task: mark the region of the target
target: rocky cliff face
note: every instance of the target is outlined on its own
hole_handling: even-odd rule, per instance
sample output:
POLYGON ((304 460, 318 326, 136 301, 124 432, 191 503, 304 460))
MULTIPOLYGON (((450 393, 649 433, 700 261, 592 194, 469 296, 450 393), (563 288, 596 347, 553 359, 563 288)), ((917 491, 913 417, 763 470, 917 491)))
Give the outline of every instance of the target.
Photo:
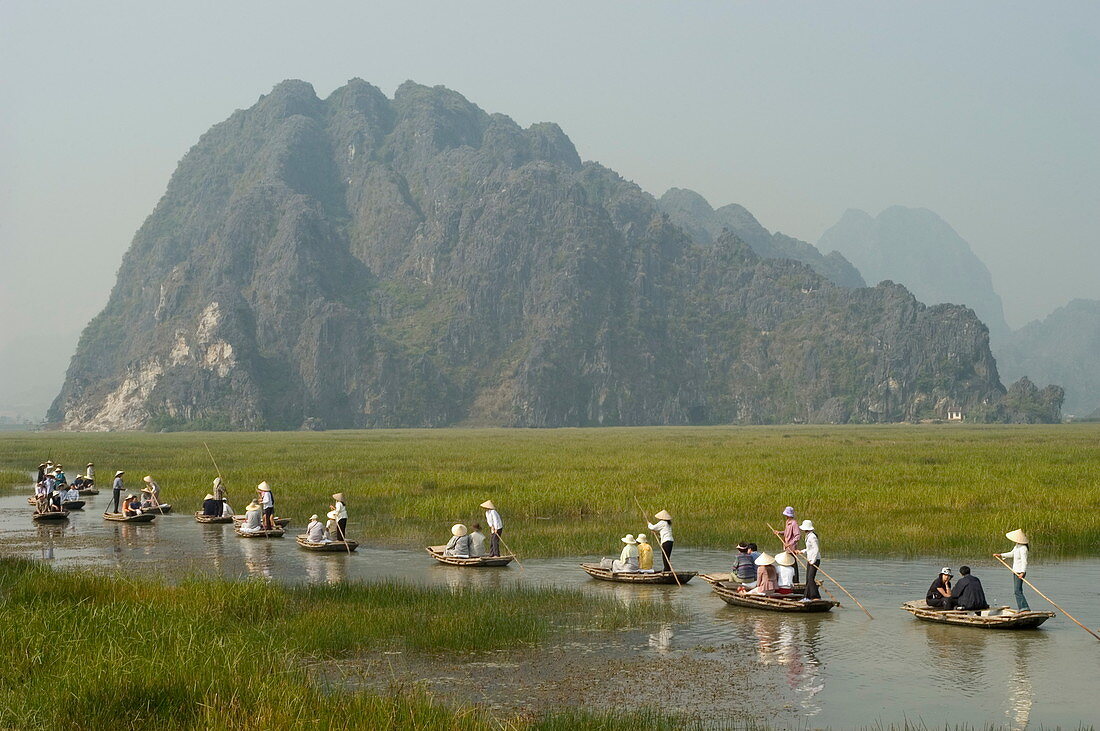
POLYGON ((391 100, 375 87, 355 79, 322 101, 308 84, 290 80, 206 133, 181 162, 160 202, 134 238, 107 306, 86 328, 49 418, 69 429, 437 426, 457 423, 527 426, 644 424, 890 421, 940 415, 949 403, 978 412, 1003 398, 985 327, 966 307, 924 306, 899 284, 849 290, 795 260, 762 258, 733 232, 699 243, 668 219, 651 196, 599 164, 582 163, 569 139, 553 123, 521 128, 504 115, 486 113, 453 91, 405 83, 391 100))
POLYGON ((862 211, 851 209, 845 212, 838 223, 824 233, 817 244, 822 250, 836 250, 854 264, 869 282, 892 280, 902 283, 924 302, 961 304, 971 307, 989 327, 995 343, 1009 333, 1004 317, 1002 301, 994 289, 989 271, 964 240, 941 218, 930 210, 892 206, 874 218, 862 211))
POLYGON ((670 188, 658 201, 659 208, 667 214, 672 222, 682 228, 698 243, 705 245, 713 243, 725 231, 730 231, 747 244, 762 258, 783 258, 802 262, 837 285, 854 288, 867 286, 859 271, 837 251, 824 255, 813 245, 778 232, 772 233, 763 227, 748 210, 737 204, 731 204, 715 209, 699 194, 688 189, 670 188))
POLYGON ((998 350, 998 361, 1004 373, 1013 378, 1028 376, 1036 380, 1061 384, 1065 390, 1065 412, 1079 417, 1089 415, 1100 407, 1100 300, 1075 300, 1042 320, 1033 322, 1008 336, 998 350))

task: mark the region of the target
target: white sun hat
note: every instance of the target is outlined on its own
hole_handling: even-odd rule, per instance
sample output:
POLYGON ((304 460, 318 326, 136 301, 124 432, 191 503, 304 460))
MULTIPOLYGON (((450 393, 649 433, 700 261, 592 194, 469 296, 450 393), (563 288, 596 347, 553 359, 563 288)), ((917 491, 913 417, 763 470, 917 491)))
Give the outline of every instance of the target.
POLYGON ((775 555, 775 563, 784 566, 791 566, 795 564, 795 558, 789 552, 785 551, 775 555))
POLYGON ((766 553, 762 553, 754 562, 756 566, 764 566, 771 565, 775 563, 775 557, 771 556, 772 555, 766 553))
POLYGON ((1016 529, 1006 534, 1006 538, 1018 544, 1028 544, 1029 542, 1028 538, 1024 532, 1020 529, 1016 529))
POLYGON ((672 515, 666 510, 662 509, 660 512, 656 513, 655 517, 659 520, 666 520, 664 521, 672 520, 672 515))
POLYGON ((204 498, 204 500, 209 500, 214 499, 214 496, 211 494, 207 494, 204 498))
POLYGON ((453 536, 459 537, 467 535, 467 527, 462 524, 456 524, 452 526, 451 531, 453 536))
POLYGON ((487 500, 478 506, 488 510, 496 510, 495 506, 492 500, 487 500))
POLYGON ((143 481, 147 483, 152 483, 153 479, 151 475, 147 475, 143 477, 143 481))
POLYGON ((309 519, 311 521, 318 521, 320 517, 316 514, 312 514, 309 519))
POLYGON ((632 545, 638 543, 632 534, 628 534, 620 540, 624 543, 632 545))
POLYGON ((269 485, 265 480, 258 485, 257 490, 259 491, 268 492, 272 491, 269 485))
POLYGON ((339 520, 339 515, 337 511, 336 510, 332 510, 326 514, 329 519, 334 520, 339 520))
POLYGON ((811 520, 805 519, 798 528, 802 531, 814 531, 815 529, 813 524, 811 520))
POLYGON ((115 472, 115 477, 118 477, 124 474, 124 472, 123 470, 119 470, 115 472))
POLYGON ((638 534, 636 537, 636 541, 639 543, 648 543, 648 539, 646 535, 644 534, 638 534))
POLYGON ((940 571, 940 574, 949 576, 949 577, 954 575, 950 567, 942 567, 940 571))

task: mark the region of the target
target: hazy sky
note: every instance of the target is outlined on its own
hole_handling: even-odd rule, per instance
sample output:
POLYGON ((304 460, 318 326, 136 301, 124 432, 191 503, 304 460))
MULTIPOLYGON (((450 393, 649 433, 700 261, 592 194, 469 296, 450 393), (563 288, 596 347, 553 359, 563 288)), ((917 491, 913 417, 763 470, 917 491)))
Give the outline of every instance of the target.
POLYGON ((658 196, 671 185, 696 189, 716 205, 741 202, 766 226, 813 242, 850 206, 875 214, 891 204, 929 207, 950 222, 989 266, 1013 327, 1042 316, 1075 296, 1100 299, 1100 2, 565 2, 228 2, 67 2, 0 0, 0 308, 0 411, 40 415, 57 391, 80 330, 103 305, 134 232, 161 196, 178 160, 204 131, 288 77, 308 80, 322 97, 357 75, 391 93, 404 79, 452 87, 488 111, 506 113, 522 124, 549 120, 559 122, 585 159, 599 160, 658 196))

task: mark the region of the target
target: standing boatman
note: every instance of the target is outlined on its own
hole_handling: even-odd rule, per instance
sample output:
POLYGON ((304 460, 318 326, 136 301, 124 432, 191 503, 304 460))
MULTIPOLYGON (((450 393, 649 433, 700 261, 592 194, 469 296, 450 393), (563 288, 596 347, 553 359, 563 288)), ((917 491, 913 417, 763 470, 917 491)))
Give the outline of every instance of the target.
POLYGON ((658 532, 663 565, 663 572, 672 572, 670 557, 674 543, 672 528, 672 516, 667 510, 663 509, 654 516, 658 521, 654 524, 646 523, 649 530, 658 532))
POLYGON ((105 514, 109 512, 120 513, 120 504, 121 494, 125 488, 122 477, 125 471, 119 470, 115 474, 112 486, 112 499, 113 511, 105 511, 105 514))
POLYGON ((86 466, 85 476, 86 480, 94 482, 94 464, 90 461, 86 466))
POLYGON ((503 521, 492 500, 487 500, 478 506, 486 510, 485 516, 487 524, 491 530, 489 555, 492 557, 500 557, 500 536, 503 530, 503 521))
POLYGON ((343 491, 332 495, 335 504, 330 506, 330 509, 337 514, 337 527, 339 535, 341 541, 346 541, 346 531, 348 516, 346 505, 346 498, 343 491))
POLYGON ((1012 570, 1014 574, 1014 593, 1018 610, 1023 611, 1029 611, 1030 607, 1023 592, 1023 579, 1026 575, 1028 566, 1029 540, 1025 533, 1020 528, 1005 534, 1007 538, 1016 544, 1011 551, 994 555, 1001 558, 1012 558, 1012 570))
MULTIPOLYGON (((801 538, 801 531, 798 523, 795 517, 795 512, 793 506, 786 506, 782 513, 786 520, 784 528, 780 536, 785 551, 792 553, 797 552, 798 547, 798 543, 801 538)), ((798 584, 799 580, 798 564, 795 564, 794 582, 798 584)))
POLYGON ((274 530, 276 526, 274 522, 274 497, 268 482, 264 481, 258 485, 257 490, 259 493, 260 505, 262 508, 262 518, 264 529, 269 530, 274 530))
POLYGON ((811 520, 807 519, 802 521, 799 527, 805 542, 805 549, 804 554, 807 565, 806 581, 803 601, 809 601, 820 599, 816 578, 817 570, 820 565, 820 543, 813 524, 811 520))

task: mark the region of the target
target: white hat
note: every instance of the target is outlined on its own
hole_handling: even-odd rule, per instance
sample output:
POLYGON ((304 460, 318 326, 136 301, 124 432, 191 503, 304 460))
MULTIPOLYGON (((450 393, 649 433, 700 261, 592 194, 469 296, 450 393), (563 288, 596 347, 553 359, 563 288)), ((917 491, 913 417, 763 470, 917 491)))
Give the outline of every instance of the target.
POLYGON ((452 535, 459 537, 467 535, 467 527, 462 524, 454 524, 451 529, 452 535))
POLYGON ((1016 529, 1006 534, 1006 538, 1018 544, 1028 544, 1029 541, 1025 533, 1020 529, 1016 529))
POLYGON ((496 510, 495 506, 492 500, 487 500, 478 506, 488 510, 496 510))
POLYGON ((269 485, 265 480, 258 485, 257 490, 259 491, 270 492, 271 490, 269 485))
POLYGON ((222 478, 220 476, 216 478, 215 478, 213 482, 213 484, 216 488, 222 482, 222 478))
POLYGON ((311 521, 318 521, 319 519, 318 515, 316 514, 312 514, 309 519, 311 521))
POLYGON ((115 477, 116 477, 120 476, 124 474, 124 471, 122 470, 118 470, 117 472, 116 470, 115 477))
POLYGON ((87 466, 93 466, 95 465, 91 462, 87 463, 87 466))
POLYGON ((940 569, 940 574, 949 576, 953 576, 953 573, 950 567, 944 567, 940 569))
POLYGON ((154 479, 149 475, 145 475, 147 476, 143 477, 143 481, 147 483, 151 483, 154 479))
POLYGON ((146 493, 148 493, 152 494, 153 490, 151 486, 148 486, 141 488, 141 492, 146 493))
POLYGON ((755 558, 754 564, 758 566, 764 566, 771 565, 775 563, 775 557, 772 556, 766 553, 762 553, 756 560, 755 558))
POLYGON ((204 500, 209 500, 214 499, 214 496, 211 494, 207 494, 204 498, 204 500))
POLYGON ((802 531, 814 531, 815 529, 813 524, 811 520, 805 519, 798 528, 802 531))
POLYGON ((638 534, 636 538, 636 541, 640 543, 648 543, 648 539, 646 535, 644 534, 638 534))
POLYGON ((793 506, 788 506, 784 508, 782 514, 787 517, 792 518, 796 517, 795 516, 795 512, 793 506))
POLYGON ((260 505, 253 499, 246 507, 246 511, 249 510, 255 510, 259 509, 260 505))
POLYGON ((655 517, 659 520, 666 520, 664 521, 672 520, 672 516, 667 511, 662 509, 660 512, 656 513, 655 517))
POLYGON ((632 545, 636 544, 637 542, 633 535, 628 534, 620 540, 624 543, 632 545))
POLYGON ((791 566, 795 564, 795 558, 789 552, 785 551, 775 555, 775 563, 784 566, 791 566))
POLYGON ((331 496, 335 501, 342 502, 346 503, 345 495, 342 491, 331 496))
POLYGON ((339 520, 339 513, 335 510, 331 510, 326 515, 329 519, 334 520, 339 520))

